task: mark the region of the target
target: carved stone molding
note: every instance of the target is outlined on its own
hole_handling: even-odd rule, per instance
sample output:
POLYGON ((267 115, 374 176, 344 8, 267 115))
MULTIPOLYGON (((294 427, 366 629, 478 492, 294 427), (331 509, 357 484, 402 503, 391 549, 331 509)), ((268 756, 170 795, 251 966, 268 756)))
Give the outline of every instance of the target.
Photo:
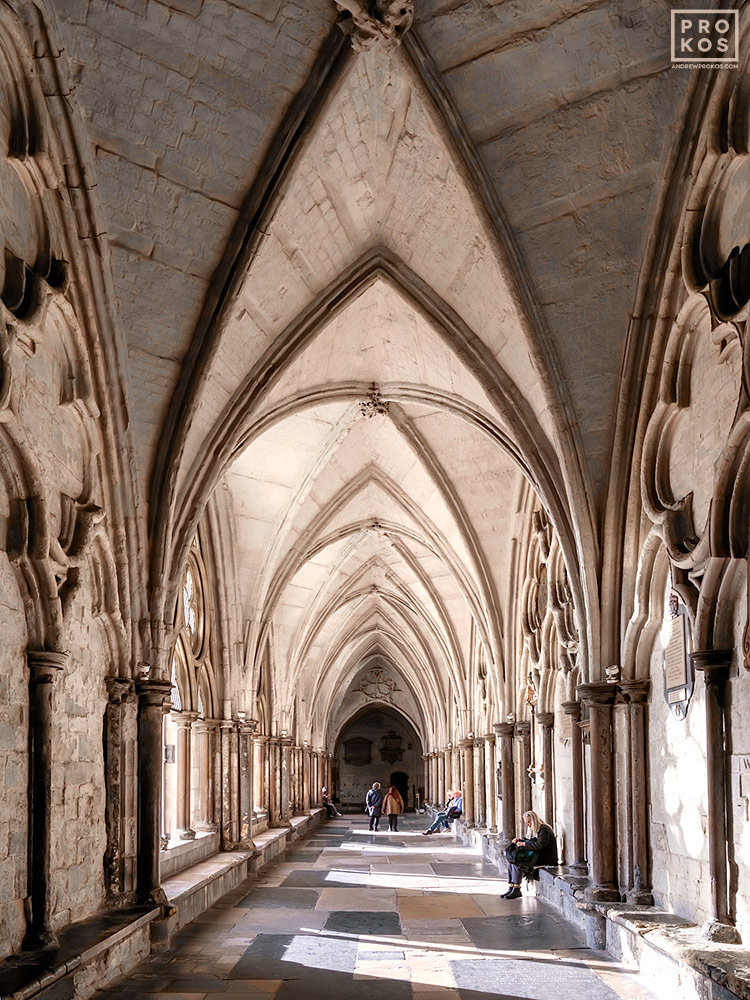
POLYGON ((413 21, 414 11, 413 0, 332 0, 340 13, 337 22, 342 31, 350 37, 354 50, 365 51, 376 43, 391 47, 398 46, 413 21))

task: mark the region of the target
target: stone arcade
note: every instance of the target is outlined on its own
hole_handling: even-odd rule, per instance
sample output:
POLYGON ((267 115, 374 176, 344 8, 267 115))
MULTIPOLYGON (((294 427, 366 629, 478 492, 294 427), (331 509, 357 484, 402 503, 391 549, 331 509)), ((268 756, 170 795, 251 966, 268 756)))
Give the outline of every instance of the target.
POLYGON ((651 0, 549 0, 2 0, 0 25, 0 994, 84 998, 141 960, 321 820, 321 786, 356 808, 373 779, 399 784, 409 806, 464 790, 461 838, 497 862, 530 807, 555 825, 563 865, 542 875, 537 893, 630 968, 662 965, 685 996, 750 995, 750 647, 747 629, 750 516, 750 78, 747 10, 740 6, 739 67, 671 70, 668 6, 651 0))

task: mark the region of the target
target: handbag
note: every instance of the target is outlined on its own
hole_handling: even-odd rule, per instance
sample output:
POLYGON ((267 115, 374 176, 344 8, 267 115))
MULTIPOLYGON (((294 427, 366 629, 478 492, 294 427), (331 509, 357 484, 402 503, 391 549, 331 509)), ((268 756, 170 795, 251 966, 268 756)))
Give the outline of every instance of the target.
POLYGON ((462 811, 453 805, 447 812, 447 819, 457 819, 462 815, 462 811))
POLYGON ((529 868, 533 866, 538 852, 524 845, 519 845, 511 843, 505 848, 506 859, 511 863, 516 865, 520 868, 529 868))

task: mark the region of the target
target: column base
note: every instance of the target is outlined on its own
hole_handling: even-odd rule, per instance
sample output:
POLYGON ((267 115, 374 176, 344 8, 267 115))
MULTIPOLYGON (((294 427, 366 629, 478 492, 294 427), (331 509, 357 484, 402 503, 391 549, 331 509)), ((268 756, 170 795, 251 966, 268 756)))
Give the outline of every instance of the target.
POLYGON ((190 841, 194 840, 196 836, 196 832, 194 830, 187 828, 189 829, 178 830, 174 831, 179 839, 185 841, 190 841))
POLYGON ((168 910, 173 909, 166 896, 164 889, 160 886, 144 891, 136 891, 135 898, 137 903, 147 905, 159 906, 168 910))
POLYGON ((249 851, 255 854, 259 854, 257 847, 252 839, 247 838, 241 840, 236 846, 237 850, 245 851, 249 851))
POLYGON ((54 932, 47 930, 40 930, 29 927, 22 943, 22 949, 25 951, 38 951, 56 948, 58 944, 58 939, 54 932))
POLYGON ((621 897, 619 892, 616 888, 607 886, 592 886, 586 890, 585 895, 586 899, 593 902, 619 902, 621 897))
POLYGON ((195 828, 196 832, 201 833, 214 833, 218 831, 218 825, 214 823, 197 823, 195 828))
POLYGON ((589 872, 588 865, 585 861, 583 862, 573 862, 565 867, 573 873, 581 875, 587 876, 589 872))
POLYGON ((741 938, 739 933, 734 925, 718 922, 720 921, 709 921, 704 924, 701 932, 704 939, 715 942, 729 944, 737 944, 741 943, 741 938))
POLYGON ((626 893, 626 902, 634 904, 648 906, 654 906, 654 898, 651 892, 641 889, 636 889, 630 890, 626 893))

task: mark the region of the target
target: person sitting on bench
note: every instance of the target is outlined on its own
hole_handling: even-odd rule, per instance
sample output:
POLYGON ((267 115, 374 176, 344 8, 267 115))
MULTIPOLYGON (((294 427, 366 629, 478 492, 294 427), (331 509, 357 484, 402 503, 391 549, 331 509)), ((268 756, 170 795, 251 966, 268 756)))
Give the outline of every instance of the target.
POLYGON ((460 790, 452 793, 443 810, 439 811, 435 819, 431 825, 427 830, 423 831, 423 835, 428 835, 434 833, 439 829, 444 830, 449 830, 453 819, 459 818, 462 812, 462 794, 460 790))
POLYGON ((525 811, 522 817, 531 834, 528 838, 514 838, 505 851, 508 862, 508 875, 509 889, 500 898, 515 899, 521 897, 521 882, 523 877, 529 881, 539 878, 539 867, 557 866, 558 858, 556 838, 553 830, 535 811, 525 811))

